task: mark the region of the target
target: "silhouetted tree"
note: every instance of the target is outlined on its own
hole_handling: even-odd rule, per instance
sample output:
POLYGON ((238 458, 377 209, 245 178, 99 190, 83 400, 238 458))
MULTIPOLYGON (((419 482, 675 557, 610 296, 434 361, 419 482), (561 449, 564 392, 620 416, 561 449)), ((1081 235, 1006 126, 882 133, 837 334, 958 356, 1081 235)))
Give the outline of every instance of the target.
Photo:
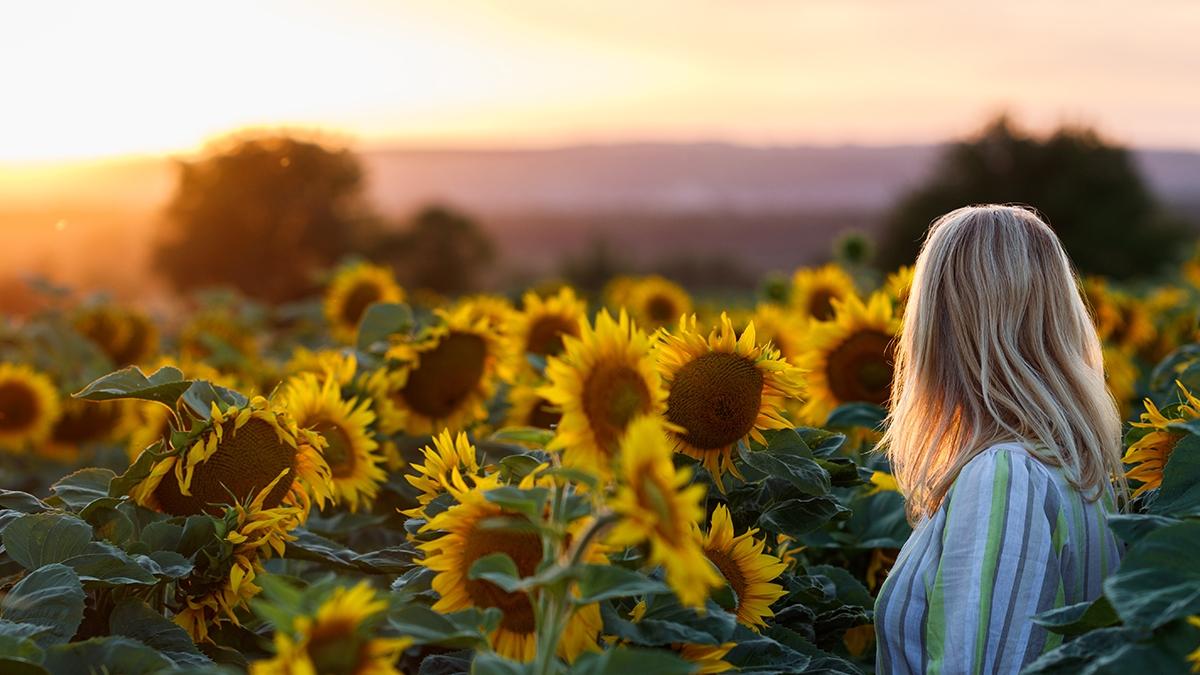
POLYGON ((903 198, 891 213, 877 260, 884 271, 914 261, 923 235, 933 218, 961 206, 983 202, 1028 204, 1038 208, 1058 234, 1081 272, 1125 278, 1156 273, 1180 248, 1181 242, 1190 236, 1185 225, 1163 211, 1143 181, 1126 149, 1107 143, 1090 128, 1062 128, 1045 139, 1037 139, 1015 128, 1008 118, 1003 115, 989 124, 976 138, 950 145, 931 180, 903 198))
POLYGON ((372 257, 379 261, 393 266, 401 283, 407 287, 425 289, 448 295, 456 295, 478 290, 495 257, 494 245, 485 232, 469 217, 442 205, 431 205, 418 212, 407 229, 384 236, 375 246, 372 257))
POLYGON ((179 290, 229 284, 252 298, 275 302, 293 299, 313 290, 315 275, 348 254, 374 222, 368 215, 361 197, 362 174, 357 158, 347 150, 326 148, 320 144, 285 136, 227 138, 205 157, 192 162, 180 162, 178 187, 166 210, 168 235, 155 252, 155 268, 179 290))

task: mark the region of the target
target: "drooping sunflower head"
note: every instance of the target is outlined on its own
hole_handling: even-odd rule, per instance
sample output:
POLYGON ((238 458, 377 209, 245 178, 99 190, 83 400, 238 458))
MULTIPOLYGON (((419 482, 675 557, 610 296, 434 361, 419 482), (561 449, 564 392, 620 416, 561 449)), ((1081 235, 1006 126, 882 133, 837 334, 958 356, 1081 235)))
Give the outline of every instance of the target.
POLYGON ((395 664, 403 650, 412 642, 410 638, 376 636, 376 629, 386 612, 387 602, 364 580, 352 587, 335 587, 312 615, 296 617, 291 626, 278 627, 274 638, 275 654, 273 659, 252 663, 251 675, 292 675, 298 673, 344 673, 356 675, 401 675, 395 664))
POLYGON ((665 567, 667 581, 683 604, 693 607, 702 607, 711 590, 721 585, 721 579, 704 555, 700 540, 694 532, 704 516, 703 501, 706 493, 705 486, 691 483, 692 473, 689 469, 675 467, 672 461, 672 446, 660 417, 647 415, 632 421, 623 439, 620 452, 620 482, 609 506, 622 517, 609 532, 608 541, 615 546, 635 546, 647 541, 650 550, 649 563, 665 567))
POLYGON ((865 402, 883 406, 889 401, 893 374, 894 342, 899 330, 899 320, 894 317, 890 299, 884 294, 876 293, 865 304, 853 295, 844 302, 835 302, 835 315, 831 321, 812 323, 805 337, 805 347, 799 364, 806 369, 808 399, 800 414, 810 423, 822 424, 836 407, 849 402, 865 402))
POLYGON ((515 427, 533 427, 543 429, 555 429, 562 417, 557 407, 539 393, 538 387, 524 384, 516 384, 509 390, 508 397, 509 409, 506 421, 506 426, 515 427))
POLYGON ((822 321, 831 319, 834 314, 834 301, 844 301, 857 295, 853 279, 846 270, 834 263, 818 268, 801 268, 794 272, 791 295, 791 305, 803 316, 822 321))
POLYGON ((786 569, 786 564, 777 557, 764 552, 765 541, 753 538, 758 529, 751 529, 735 537, 732 520, 728 508, 719 504, 713 512, 709 530, 704 537, 704 554, 719 570, 734 592, 737 600, 736 614, 739 622, 755 630, 767 627, 764 619, 774 616, 769 606, 787 593, 782 586, 772 582, 786 569))
POLYGON ((260 500, 266 510, 282 505, 299 507, 306 515, 314 498, 320 506, 331 493, 330 470, 317 447, 321 441, 319 436, 299 428, 284 408, 257 396, 243 407, 229 406, 222 412, 214 402, 210 419, 194 430, 190 446, 172 450, 156 460, 150 472, 130 493, 137 503, 177 516, 205 513, 220 515, 227 505, 260 500))
POLYGON ((557 294, 545 299, 534 293, 525 293, 521 311, 511 313, 505 330, 507 346, 506 351, 510 371, 515 374, 531 374, 532 369, 527 359, 528 354, 543 358, 559 355, 562 351, 565 337, 577 337, 580 333, 580 325, 586 321, 586 304, 577 297, 571 287, 562 287, 557 294))
POLYGON ((456 473, 463 482, 474 486, 480 472, 480 465, 477 451, 463 431, 453 436, 449 430, 444 430, 433 438, 433 445, 422 449, 424 461, 410 466, 410 473, 405 476, 406 480, 421 492, 416 498, 421 507, 406 513, 414 517, 423 517, 423 508, 437 497, 451 489, 451 482, 456 473))
POLYGON ((692 301, 690 296, 681 286, 660 276, 653 275, 634 280, 625 292, 624 306, 635 320, 641 325, 649 329, 653 329, 673 324, 682 316, 692 311, 692 301))
POLYGON ((353 343, 357 334, 359 324, 366 310, 371 304, 379 302, 402 302, 403 293, 389 268, 365 263, 358 263, 344 267, 337 272, 326 291, 323 310, 335 339, 343 343, 353 343))
POLYGON ((283 390, 283 404, 299 428, 313 431, 321 437, 320 452, 329 469, 335 501, 346 504, 353 513, 361 506, 369 507, 387 476, 383 468, 384 459, 369 427, 376 420, 369 401, 343 397, 338 382, 330 372, 323 379, 311 373, 304 373, 289 379, 283 390))
POLYGON ((754 323, 749 324, 739 337, 727 315, 722 314, 719 326, 706 336, 697 330, 695 317, 682 321, 676 331, 664 334, 655 348, 657 366, 668 392, 666 419, 681 430, 671 432, 676 450, 701 460, 717 482, 724 472, 738 473, 732 461, 732 452, 740 441, 751 438, 765 444, 761 430, 790 427, 782 415, 785 400, 799 398, 802 382, 799 369, 782 359, 775 349, 757 343, 754 323))
POLYGON ((548 384, 537 390, 538 394, 562 411, 555 437, 547 449, 561 450, 564 464, 590 470, 602 476, 609 475, 627 427, 634 418, 648 414, 659 414, 665 411, 666 394, 652 356, 650 339, 632 323, 623 311, 616 320, 604 309, 597 315, 594 326, 583 323, 579 338, 565 337, 563 354, 548 360, 546 372, 548 384))
POLYGON ((915 266, 908 265, 901 267, 887 276, 884 282, 883 289, 893 301, 898 316, 902 317, 907 304, 915 272, 915 266))
POLYGON ((0 362, 0 450, 20 452, 46 440, 58 421, 61 411, 58 392, 51 379, 47 376, 23 364, 0 362))
POLYGON ((1180 390, 1180 402, 1160 409, 1149 399, 1144 401, 1146 410, 1141 416, 1140 421, 1131 423, 1133 430, 1129 436, 1138 438, 1128 448, 1122 461, 1129 466, 1125 478, 1138 481, 1140 485, 1133 491, 1132 496, 1137 497, 1150 490, 1160 487, 1163 479, 1163 471, 1176 446, 1183 437, 1183 433, 1169 428, 1170 424, 1200 419, 1200 401, 1181 383, 1176 383, 1180 390))
POLYGON ((441 322, 416 341, 394 345, 387 353, 393 364, 372 374, 364 385, 373 397, 381 428, 386 434, 401 430, 415 436, 432 434, 442 429, 461 430, 487 417, 486 404, 494 393, 498 377, 505 373, 500 362, 502 344, 485 319, 474 317, 470 306, 463 306, 451 311, 438 311, 441 322))

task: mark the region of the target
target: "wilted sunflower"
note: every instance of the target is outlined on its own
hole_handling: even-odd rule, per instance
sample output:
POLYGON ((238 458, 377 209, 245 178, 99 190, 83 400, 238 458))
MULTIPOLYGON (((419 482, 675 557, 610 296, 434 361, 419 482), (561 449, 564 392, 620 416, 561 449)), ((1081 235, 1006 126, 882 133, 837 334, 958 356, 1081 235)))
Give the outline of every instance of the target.
POLYGON ((486 405, 494 393, 497 377, 504 372, 500 364, 500 342, 484 318, 473 318, 471 306, 462 306, 452 311, 438 311, 441 322, 416 341, 392 346, 387 356, 397 364, 376 371, 367 378, 364 386, 373 398, 383 433, 402 431, 412 436, 428 435, 443 429, 458 431, 487 417, 486 405))
POLYGON ((832 321, 810 323, 800 364, 807 372, 807 401, 800 412, 805 420, 814 424, 823 424, 836 407, 849 402, 865 402, 883 406, 889 401, 893 372, 894 340, 899 330, 899 320, 894 317, 890 299, 881 293, 875 293, 866 304, 853 295, 844 302, 835 302, 836 311, 832 321))
POLYGON ((666 571, 666 579, 682 604, 692 607, 702 607, 711 590, 722 585, 721 577, 706 558, 695 529, 704 516, 703 504, 705 489, 703 485, 691 484, 692 472, 686 468, 676 468, 672 461, 672 443, 667 437, 662 420, 655 416, 642 416, 630 423, 621 444, 620 457, 620 484, 609 505, 621 518, 611 529, 607 542, 618 547, 639 545, 644 541, 649 543, 649 564, 662 566, 666 571))
POLYGON ((228 406, 223 412, 213 403, 210 419, 195 431, 192 445, 186 448, 171 449, 154 463, 149 474, 130 491, 130 496, 139 504, 178 516, 206 513, 219 516, 228 504, 261 500, 264 509, 270 510, 282 505, 297 506, 306 517, 313 499, 320 507, 331 494, 330 470, 317 447, 320 439, 312 432, 300 429, 284 409, 262 397, 255 397, 244 407, 228 406))
POLYGON ((282 402, 299 428, 312 430, 324 439, 321 454, 329 468, 334 498, 337 502, 346 504, 353 513, 361 506, 369 507, 387 476, 381 465, 384 461, 369 426, 376 420, 369 401, 342 397, 340 385, 329 372, 321 379, 311 373, 303 373, 289 380, 284 389, 282 402))
POLYGON ((94 444, 114 441, 118 439, 123 421, 126 417, 130 401, 91 401, 67 397, 62 400, 61 413, 54 426, 49 439, 38 451, 41 456, 61 462, 73 462, 79 459, 84 449, 94 444))
POLYGON ((0 450, 23 451, 46 440, 54 429, 61 412, 58 392, 51 379, 47 376, 23 364, 0 362, 0 450))
POLYGON ((772 582, 786 569, 786 564, 776 557, 764 552, 765 541, 753 538, 758 531, 752 528, 740 535, 735 536, 731 517, 727 506, 719 505, 713 511, 710 528, 703 540, 704 555, 720 570, 737 597, 736 616, 740 623, 756 631, 766 627, 765 618, 775 616, 769 606, 787 593, 782 586, 772 582))
POLYGON ((1177 383, 1181 393, 1181 402, 1160 410, 1148 397, 1144 402, 1146 409, 1139 422, 1131 422, 1132 427, 1143 430, 1141 437, 1127 449, 1123 461, 1131 466, 1126 473, 1126 478, 1139 481, 1141 485, 1134 490, 1132 496, 1136 497, 1152 489, 1160 487, 1163 479, 1163 471, 1172 453, 1184 434, 1168 428, 1170 424, 1200 419, 1200 401, 1181 383, 1177 383))
POLYGON ((902 317, 908 301, 914 276, 915 270, 914 266, 903 266, 889 274, 884 281, 883 291, 893 300, 897 316, 902 317))
POLYGON ((508 395, 509 410, 507 415, 506 426, 515 427, 532 427, 550 430, 557 426, 561 418, 561 414, 554 404, 540 394, 537 387, 523 384, 516 384, 510 389, 508 395))
MULTIPOLYGON (((685 660, 693 664, 697 668, 693 671, 696 675, 721 673, 733 669, 732 665, 722 659, 737 645, 733 641, 720 644, 673 643, 662 647, 676 653, 685 660)), ((643 619, 646 611, 645 601, 640 601, 633 609, 630 614, 631 621, 636 624, 643 619)))
POLYGON ((830 264, 819 268, 801 268, 794 272, 791 295, 791 305, 803 316, 822 321, 831 319, 834 314, 834 300, 843 301, 857 296, 853 279, 843 268, 835 264, 830 264))
POLYGON ((748 323, 753 323, 759 344, 769 343, 781 354, 779 355, 790 363, 795 364, 799 358, 802 350, 803 336, 807 329, 808 321, 792 309, 769 303, 763 303, 756 308, 748 323))
POLYGON ((669 432, 676 450, 700 460, 720 486, 722 473, 739 474, 732 461, 732 452, 740 441, 751 437, 765 445, 761 430, 787 428, 791 426, 782 415, 785 400, 799 398, 801 386, 800 370, 781 358, 776 350, 756 343, 756 334, 753 322, 738 336, 727 315, 722 314, 719 328, 712 330, 707 337, 696 329, 695 315, 681 322, 677 331, 663 334, 654 351, 658 369, 668 392, 666 419, 680 429, 669 432))
POLYGON ((525 293, 521 311, 511 313, 508 323, 504 330, 506 338, 506 355, 511 373, 515 376, 534 374, 527 355, 545 358, 558 355, 563 351, 564 337, 577 337, 580 333, 580 325, 586 321, 586 304, 578 299, 571 287, 564 287, 555 295, 545 299, 534 293, 525 293))
POLYGON ((397 284, 391 270, 385 267, 364 263, 345 266, 337 272, 326 291, 323 307, 324 314, 330 326, 334 338, 340 342, 349 344, 355 342, 359 324, 367 308, 377 302, 394 303, 403 301, 403 291, 397 284))
POLYGON ((651 275, 634 280, 624 292, 625 296, 624 306, 637 322, 648 329, 653 329, 673 324, 682 316, 692 311, 692 300, 686 291, 676 283, 659 276, 651 275))
MULTIPOLYGON (((533 606, 528 595, 522 592, 507 592, 489 581, 469 578, 469 571, 474 563, 485 556, 503 552, 513 560, 521 577, 532 576, 543 559, 543 541, 536 528, 522 515, 507 511, 485 498, 485 492, 498 486, 498 482, 492 478, 483 480, 472 489, 458 479, 450 486, 459 503, 435 516, 424 526, 422 532, 442 532, 441 536, 419 546, 426 556, 419 563, 437 573, 431 584, 441 597, 432 607, 437 612, 453 612, 471 608, 500 608, 504 614, 499 628, 489 636, 492 649, 506 658, 528 662, 536 656, 536 620, 533 606)), ((572 662, 583 650, 595 649, 602 624, 598 603, 575 608, 567 622, 556 649, 560 657, 572 662)), ((604 562, 599 546, 593 546, 583 557, 589 562, 604 562)))
POLYGON ((461 480, 473 484, 479 476, 480 470, 476 448, 472 445, 465 432, 460 432, 454 437, 448 430, 444 430, 433 438, 433 446, 427 446, 422 449, 425 462, 411 465, 412 472, 404 478, 412 485, 422 492, 416 497, 420 506, 404 513, 412 517, 423 517, 424 507, 440 495, 446 493, 452 477, 456 472, 461 480))
POLYGON ((605 309, 596 316, 594 328, 585 323, 578 338, 567 337, 564 341, 565 348, 562 356, 549 358, 546 370, 548 384, 536 392, 560 410, 561 415, 555 436, 547 450, 562 450, 562 458, 565 465, 589 470, 601 476, 608 476, 629 422, 640 415, 665 412, 666 394, 652 356, 650 339, 630 321, 623 310, 615 321, 605 309))
POLYGON ((250 675, 296 675, 326 673, 344 673, 350 675, 401 675, 395 664, 402 652, 413 642, 410 638, 372 637, 374 629, 384 618, 389 603, 373 590, 367 582, 362 581, 352 587, 337 587, 311 616, 297 617, 290 628, 282 627, 274 635, 275 658, 251 663, 250 675))

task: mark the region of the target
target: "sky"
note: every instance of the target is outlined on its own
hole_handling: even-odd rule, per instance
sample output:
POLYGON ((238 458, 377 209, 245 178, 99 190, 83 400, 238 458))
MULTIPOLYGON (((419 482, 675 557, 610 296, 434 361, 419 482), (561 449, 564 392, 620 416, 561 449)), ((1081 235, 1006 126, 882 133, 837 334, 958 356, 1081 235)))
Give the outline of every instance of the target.
POLYGON ((1037 130, 1065 122, 1095 125, 1110 138, 1140 146, 1200 149, 1200 3, 1185 0, 1008 2, 855 0, 419 0, 135 2, 5 2, 0 15, 0 164, 14 165, 194 151, 216 135, 247 127, 285 127, 321 131, 355 145, 541 147, 575 143, 720 140, 757 144, 922 143, 969 133, 1001 109, 1037 130))

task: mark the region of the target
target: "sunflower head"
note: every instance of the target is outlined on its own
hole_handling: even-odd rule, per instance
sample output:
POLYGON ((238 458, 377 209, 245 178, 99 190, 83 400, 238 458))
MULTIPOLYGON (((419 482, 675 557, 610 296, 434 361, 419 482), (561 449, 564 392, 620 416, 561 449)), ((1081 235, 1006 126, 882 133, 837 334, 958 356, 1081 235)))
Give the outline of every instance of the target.
POLYGON ((896 308, 896 314, 902 317, 908 301, 915 272, 915 268, 911 266, 903 266, 889 274, 884 281, 883 289, 893 301, 896 308))
POLYGON ((757 307, 746 323, 747 327, 751 323, 755 326, 756 336, 760 344, 770 343, 783 359, 793 364, 797 362, 801 354, 804 334, 807 329, 808 320, 791 308, 764 302, 757 307))
POLYGON ((508 397, 509 409, 506 421, 506 426, 515 427, 531 427, 545 429, 554 429, 558 425, 561 415, 558 409, 549 401, 540 394, 537 387, 524 384, 516 384, 509 391, 508 397))
POLYGON ((692 311, 692 299, 681 286, 660 276, 648 276, 632 281, 630 287, 624 291, 625 299, 624 305, 638 323, 648 328, 656 328, 672 324, 682 316, 692 311))
POLYGON ((57 390, 49 377, 23 364, 0 362, 0 450, 23 451, 46 440, 55 426, 61 413, 60 401, 57 390))
POLYGON ((405 513, 413 517, 423 517, 423 509, 438 496, 451 490, 453 479, 474 484, 480 473, 480 467, 477 451, 463 431, 453 436, 449 430, 444 430, 433 438, 433 445, 422 449, 424 462, 411 465, 409 475, 405 476, 406 480, 421 492, 417 497, 420 507, 405 513))
POLYGON ((521 311, 511 313, 505 330, 507 345, 506 353, 511 372, 519 374, 529 374, 531 367, 526 357, 531 354, 543 358, 560 355, 565 337, 578 337, 582 323, 586 320, 585 303, 577 298, 571 287, 562 287, 557 294, 545 299, 532 292, 525 294, 521 311))
POLYGON ((802 316, 821 321, 830 320, 834 314, 834 301, 844 301, 857 295, 853 279, 846 270, 834 263, 818 268, 801 268, 794 273, 792 283, 791 304, 802 316))
POLYGON ((562 450, 563 462, 567 465, 590 470, 599 475, 608 475, 627 427, 634 418, 648 414, 659 414, 665 410, 665 393, 651 353, 650 339, 631 322, 623 311, 616 320, 603 309, 596 318, 594 327, 584 323, 579 338, 565 337, 563 354, 548 360, 546 371, 548 384, 538 389, 536 393, 562 412, 554 439, 548 446, 548 450, 562 450))
POLYGON ((84 449, 93 444, 115 440, 118 436, 130 405, 131 401, 92 401, 65 397, 62 403, 62 412, 54 426, 49 441, 39 450, 42 456, 59 461, 76 461, 84 449))
POLYGON ((82 308, 76 312, 73 322, 75 329, 104 352, 115 365, 122 366, 138 363, 152 356, 158 345, 158 331, 151 319, 141 312, 107 303, 103 303, 82 308))
POLYGON ((883 406, 889 401, 893 374, 894 342, 899 330, 899 320, 894 317, 890 299, 882 293, 877 293, 865 304, 853 295, 844 302, 834 302, 835 312, 832 321, 812 323, 807 333, 800 364, 808 373, 808 399, 800 414, 810 423, 823 424, 831 411, 840 405, 851 402, 865 402, 883 406))
POLYGON ((323 309, 334 336, 338 341, 349 344, 355 340, 359 324, 368 306, 378 302, 402 302, 404 293, 397 284, 390 268, 364 263, 357 263, 343 268, 336 273, 326 292, 323 309))
POLYGON ((775 349, 757 343, 754 323, 749 324, 739 337, 727 315, 722 314, 719 326, 706 336, 697 330, 695 316, 682 321, 675 332, 663 334, 655 349, 658 368, 668 391, 666 418, 681 431, 671 431, 677 450, 701 460, 716 480, 724 472, 737 473, 731 455, 737 443, 751 437, 765 444, 761 430, 790 427, 782 415, 785 400, 798 398, 801 386, 800 370, 781 358, 775 349))
POLYGON ((737 598, 736 614, 739 622, 755 630, 767 627, 764 618, 775 616, 769 607, 774 602, 786 594, 782 586, 772 582, 786 569, 786 564, 777 557, 764 552, 765 541, 753 538, 758 529, 752 529, 735 536, 731 517, 728 508, 719 504, 713 513, 709 531, 704 537, 704 555, 717 567, 737 598))
POLYGON ((1139 421, 1130 423, 1133 429, 1127 438, 1137 438, 1128 448, 1123 459, 1124 463, 1131 466, 1126 473, 1126 478, 1138 481, 1141 485, 1135 489, 1131 496, 1137 497, 1146 492, 1161 486, 1164 469, 1176 446, 1183 437, 1183 433, 1170 428, 1172 424, 1200 419, 1200 401, 1182 383, 1176 382, 1180 392, 1180 401, 1160 410, 1149 398, 1144 403, 1146 408, 1139 421))
POLYGON ((202 310, 191 316, 180 332, 178 339, 180 358, 187 363, 208 362, 223 370, 230 364, 213 363, 213 359, 219 356, 223 358, 248 359, 258 352, 259 346, 257 336, 261 332, 252 329, 246 320, 228 308, 214 306, 202 310))

